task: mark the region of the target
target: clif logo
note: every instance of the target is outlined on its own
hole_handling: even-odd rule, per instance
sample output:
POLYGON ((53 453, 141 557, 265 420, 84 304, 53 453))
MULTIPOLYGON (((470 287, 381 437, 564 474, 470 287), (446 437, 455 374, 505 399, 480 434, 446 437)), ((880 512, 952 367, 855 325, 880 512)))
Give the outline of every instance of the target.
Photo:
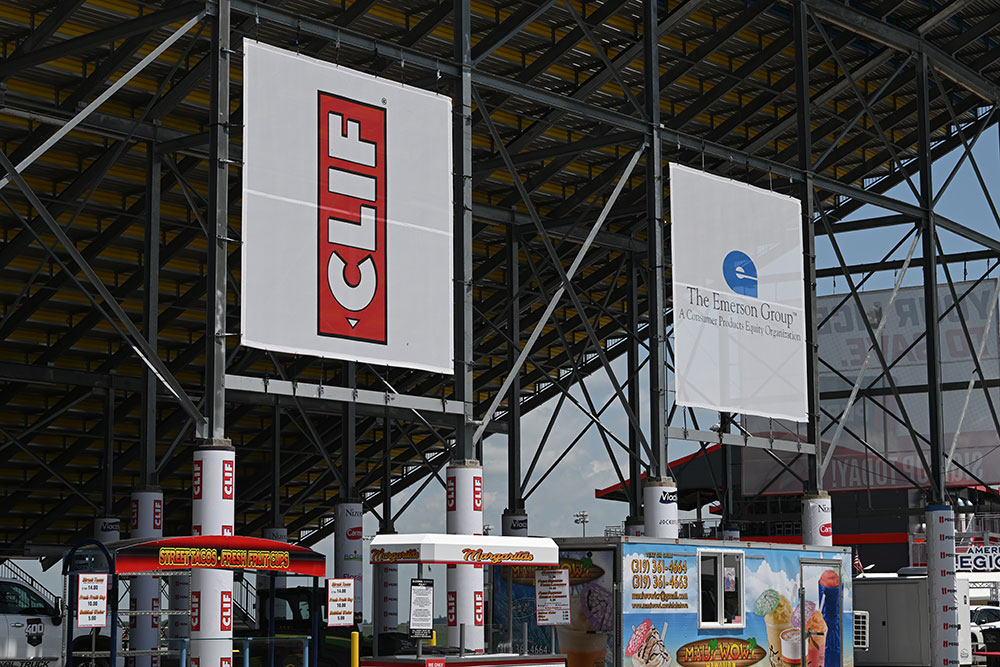
POLYGON ((153 511, 152 524, 154 530, 162 530, 162 508, 163 500, 158 498, 153 500, 153 511))
POLYGON ((232 616, 233 612, 232 603, 232 591, 221 591, 220 618, 220 631, 230 631, 232 628, 232 616))
POLYGON ((190 608, 190 630, 195 631, 200 631, 200 591, 192 591, 190 594, 190 600, 189 604, 190 608))
POLYGON ((447 625, 453 627, 457 625, 456 604, 456 591, 449 591, 447 594, 447 625))
POLYGON ((134 531, 138 529, 138 525, 139 503, 138 499, 132 499, 131 502, 130 529, 134 531))
POLYGON ((482 476, 475 476, 473 479, 473 500, 472 507, 473 511, 482 511, 483 489, 482 476))
POLYGON ((484 621, 483 596, 483 591, 474 591, 474 622, 476 626, 482 626, 484 621))
POLYGON ((757 270, 754 263, 750 257, 741 251, 734 250, 724 257, 722 269, 725 280, 734 293, 753 298, 758 297, 758 281, 757 270))
POLYGON ((454 511, 456 508, 456 483, 454 475, 447 477, 446 490, 446 505, 447 511, 454 511))
POLYGON ((197 460, 193 462, 192 481, 192 499, 202 499, 202 461, 197 460))
POLYGON ((235 476, 234 469, 234 461, 225 459, 222 463, 222 498, 225 500, 232 500, 234 497, 235 476))
POLYGON ((318 334, 385 344, 387 340, 386 189, 386 109, 320 91, 318 103, 319 211, 318 334))

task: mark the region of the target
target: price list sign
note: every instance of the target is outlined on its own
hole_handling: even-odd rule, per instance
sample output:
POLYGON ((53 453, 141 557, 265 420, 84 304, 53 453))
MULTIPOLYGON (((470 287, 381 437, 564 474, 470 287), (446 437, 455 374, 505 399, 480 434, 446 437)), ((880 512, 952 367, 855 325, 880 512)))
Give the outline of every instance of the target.
POLYGON ((80 574, 78 583, 77 604, 77 622, 79 628, 102 628, 107 626, 107 588, 108 574, 80 574))
POLYGON ((412 578, 410 589, 410 608, 409 637, 420 639, 431 638, 433 629, 433 620, 434 584, 433 579, 412 578))
POLYGON ((561 568, 540 568, 535 570, 535 589, 537 622, 538 626, 559 625, 570 625, 570 617, 569 569, 561 568))
POLYGON ((664 611, 691 611, 689 596, 689 586, 695 579, 695 571, 694 554, 675 553, 663 552, 649 549, 650 545, 627 545, 625 557, 625 603, 627 611, 655 610, 664 611), (689 567, 692 573, 689 578, 689 567))
POLYGON ((327 579, 327 627, 342 626, 350 626, 354 624, 354 580, 349 578, 343 579, 327 579))

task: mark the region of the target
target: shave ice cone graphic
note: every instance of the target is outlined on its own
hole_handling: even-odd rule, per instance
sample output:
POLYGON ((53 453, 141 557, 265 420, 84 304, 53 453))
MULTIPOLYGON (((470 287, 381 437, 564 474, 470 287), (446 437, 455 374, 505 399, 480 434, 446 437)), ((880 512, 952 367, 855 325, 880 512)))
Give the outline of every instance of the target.
POLYGON ((754 605, 754 613, 764 618, 767 637, 769 662, 772 667, 782 667, 782 632, 792 627, 792 607, 787 597, 774 589, 766 589, 758 597, 754 605))
POLYGON ((653 627, 651 619, 647 619, 638 626, 633 628, 632 634, 625 649, 625 656, 631 658, 632 667, 671 667, 671 658, 665 647, 663 639, 666 635, 667 622, 663 622, 662 633, 653 627))

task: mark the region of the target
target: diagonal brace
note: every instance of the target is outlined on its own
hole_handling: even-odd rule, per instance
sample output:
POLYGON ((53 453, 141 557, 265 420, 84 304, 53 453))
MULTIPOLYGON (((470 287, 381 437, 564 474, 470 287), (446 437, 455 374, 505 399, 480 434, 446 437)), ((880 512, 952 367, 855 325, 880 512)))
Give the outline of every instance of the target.
MULTIPOLYGON (((42 202, 13 165, 5 153, 0 150, 0 164, 39 214, 51 232, 64 247, 74 262, 94 287, 114 317, 107 317, 140 359, 175 398, 190 417, 199 425, 207 423, 206 419, 153 349, 138 330, 93 269, 65 233, 42 202)), ((74 274, 49 244, 41 243, 44 248, 69 276, 74 274)), ((87 297, 95 307, 101 308, 96 298, 78 282, 87 297)), ((22 218, 21 222, 34 233, 27 221, 22 218)))

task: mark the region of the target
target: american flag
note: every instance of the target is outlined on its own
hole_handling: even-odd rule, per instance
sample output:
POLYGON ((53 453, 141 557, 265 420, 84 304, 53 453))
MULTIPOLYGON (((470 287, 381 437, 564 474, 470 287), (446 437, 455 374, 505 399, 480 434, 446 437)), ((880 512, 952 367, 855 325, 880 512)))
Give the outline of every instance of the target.
POLYGON ((863 574, 864 570, 862 563, 858 554, 855 551, 853 562, 853 573, 856 575, 863 574))

